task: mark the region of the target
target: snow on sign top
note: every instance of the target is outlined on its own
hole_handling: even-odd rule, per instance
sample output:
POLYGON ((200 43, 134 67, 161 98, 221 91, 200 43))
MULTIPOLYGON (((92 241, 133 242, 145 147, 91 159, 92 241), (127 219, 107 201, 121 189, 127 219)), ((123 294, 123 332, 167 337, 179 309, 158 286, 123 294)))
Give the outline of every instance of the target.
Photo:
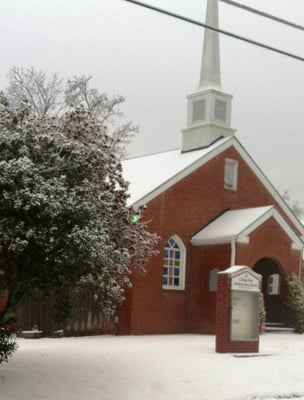
POLYGON ((177 182, 199 166, 210 160, 215 152, 225 149, 231 145, 231 138, 225 138, 219 140, 211 146, 199 150, 186 152, 182 153, 180 149, 128 159, 122 162, 123 174, 124 178, 129 184, 129 191, 130 197, 128 200, 128 206, 133 205, 135 208, 149 201, 164 190, 168 188, 173 184, 177 182))
POLYGON ((231 289, 234 290, 249 291, 258 292, 260 291, 262 275, 258 274, 251 270, 248 266, 238 265, 234 265, 224 270, 219 272, 218 274, 229 274, 231 277, 231 289))

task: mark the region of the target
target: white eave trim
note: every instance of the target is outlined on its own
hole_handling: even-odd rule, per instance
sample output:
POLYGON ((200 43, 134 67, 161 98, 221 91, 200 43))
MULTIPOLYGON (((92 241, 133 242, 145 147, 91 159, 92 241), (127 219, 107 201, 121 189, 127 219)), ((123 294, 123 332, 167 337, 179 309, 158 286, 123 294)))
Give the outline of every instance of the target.
POLYGON ((270 218, 273 217, 279 225, 289 238, 291 241, 291 245, 292 249, 297 250, 302 250, 304 244, 299 238, 289 225, 275 208, 273 208, 267 212, 244 230, 239 236, 237 241, 241 243, 249 243, 249 236, 253 231, 270 218))
POLYGON ((271 194, 295 226, 301 233, 301 238, 304 242, 304 227, 289 207, 282 197, 264 174, 254 161, 249 154, 241 144, 235 136, 234 139, 233 145, 243 158, 251 169, 255 174, 264 186, 271 194))
POLYGON ((230 236, 225 236, 214 239, 197 239, 193 238, 190 240, 191 244, 195 246, 210 245, 226 244, 230 244, 232 241, 236 241, 238 237, 237 235, 228 235, 230 236))

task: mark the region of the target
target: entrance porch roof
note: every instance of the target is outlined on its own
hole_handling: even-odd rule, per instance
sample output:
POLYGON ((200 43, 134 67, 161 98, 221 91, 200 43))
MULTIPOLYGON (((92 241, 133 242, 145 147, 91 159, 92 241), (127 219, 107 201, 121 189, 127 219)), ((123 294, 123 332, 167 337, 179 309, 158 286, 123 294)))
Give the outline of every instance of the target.
POLYGON ((198 232, 193 235, 190 242, 195 246, 208 245, 212 245, 230 243, 233 241, 240 243, 249 243, 249 236, 253 231, 270 218, 273 217, 285 232, 292 242, 292 249, 303 249, 303 243, 297 234, 293 231, 289 225, 279 213, 274 206, 269 206, 232 210, 228 210, 198 232))

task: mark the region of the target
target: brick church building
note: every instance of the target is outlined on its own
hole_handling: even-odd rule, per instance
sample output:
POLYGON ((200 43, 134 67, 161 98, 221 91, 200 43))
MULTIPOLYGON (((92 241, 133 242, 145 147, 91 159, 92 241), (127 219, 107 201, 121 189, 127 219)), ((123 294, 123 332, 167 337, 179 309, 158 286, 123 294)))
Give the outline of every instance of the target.
MULTIPOLYGON (((123 161, 124 178, 131 183, 129 187, 130 194, 129 205, 141 214, 142 219, 148 221, 151 231, 160 234, 159 255, 152 259, 145 275, 135 271, 132 280, 133 286, 119 312, 118 334, 214 333, 217 284, 217 273, 235 265, 245 265, 262 275, 262 286, 268 322, 279 322, 284 319, 285 277, 292 272, 300 276, 301 270, 304 229, 302 225, 236 137, 230 125, 232 96, 221 89, 219 46, 219 33, 206 28, 205 33, 199 88, 187 96, 188 106, 187 126, 182 131, 182 143, 180 149, 123 161)), ((206 24, 216 28, 218 24, 218 0, 208 0, 206 19, 206 24)))

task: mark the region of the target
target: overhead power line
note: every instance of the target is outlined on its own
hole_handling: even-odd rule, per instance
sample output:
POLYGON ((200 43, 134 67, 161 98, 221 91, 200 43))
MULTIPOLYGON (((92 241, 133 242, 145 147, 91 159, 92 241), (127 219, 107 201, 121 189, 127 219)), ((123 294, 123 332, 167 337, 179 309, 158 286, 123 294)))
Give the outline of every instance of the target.
POLYGON ((251 7, 245 5, 234 1, 232 0, 220 0, 221 2, 226 3, 233 6, 258 15, 275 21, 284 24, 293 28, 298 29, 304 31, 304 26, 297 24, 275 16, 271 14, 266 13, 251 7))
MULTIPOLYGON (((198 21, 189 18, 157 7, 135 0, 124 0, 124 1, 146 8, 168 16, 199 26, 218 32, 222 34, 233 38, 265 49, 300 61, 304 61, 304 57, 302 57, 292 53, 274 47, 245 37, 226 30, 221 29, 210 26, 198 21)), ((223 1, 229 1, 227 0, 220 0, 223 1)))

